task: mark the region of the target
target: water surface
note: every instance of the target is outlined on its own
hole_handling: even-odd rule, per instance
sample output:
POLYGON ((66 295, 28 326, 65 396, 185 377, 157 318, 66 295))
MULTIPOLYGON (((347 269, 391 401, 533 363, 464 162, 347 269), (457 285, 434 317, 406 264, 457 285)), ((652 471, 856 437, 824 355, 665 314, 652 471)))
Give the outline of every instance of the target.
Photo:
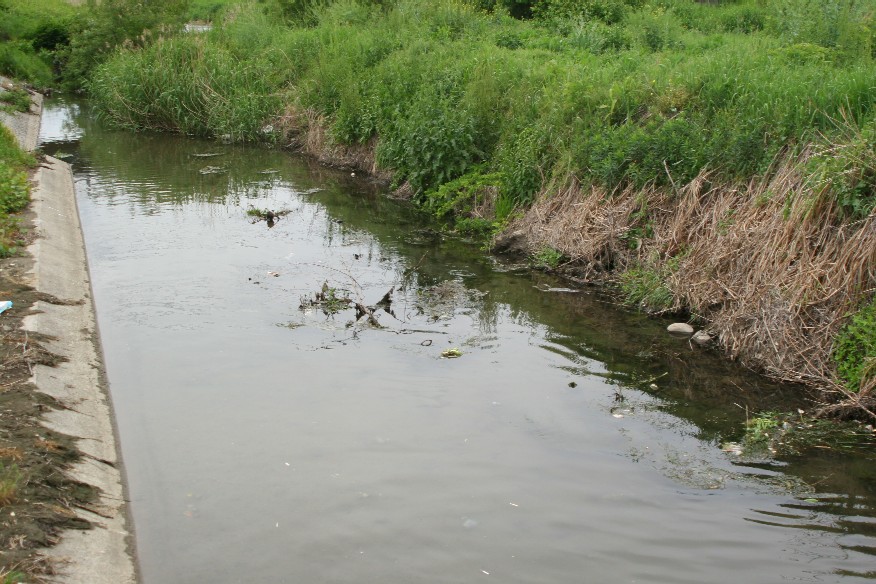
POLYGON ((171 136, 138 135, 101 129, 77 103, 48 103, 42 137, 46 149, 68 157, 74 168, 107 369, 126 468, 143 583, 257 582, 391 584, 492 581, 521 583, 854 582, 876 577, 876 521, 873 456, 866 451, 842 455, 826 449, 787 459, 743 464, 720 445, 740 437, 747 412, 796 407, 797 388, 776 386, 664 332, 665 323, 618 310, 593 290, 557 291, 567 285, 544 275, 486 257, 469 243, 447 237, 405 205, 390 200, 374 185, 275 150, 219 144, 171 136), (336 295, 373 306, 392 288, 390 313, 377 310, 379 328, 357 320, 352 309, 331 314, 309 304, 324 285, 336 295), (289 212, 271 227, 246 213, 253 208, 289 212), (463 353, 458 359, 441 358, 452 347, 463 353))

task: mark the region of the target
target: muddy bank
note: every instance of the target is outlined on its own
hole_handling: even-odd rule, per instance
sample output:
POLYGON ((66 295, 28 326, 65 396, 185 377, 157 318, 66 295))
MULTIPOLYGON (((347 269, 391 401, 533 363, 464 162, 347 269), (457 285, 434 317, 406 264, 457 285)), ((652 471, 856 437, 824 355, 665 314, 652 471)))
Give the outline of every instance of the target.
MULTIPOLYGON (((11 299, 15 307, 2 316, 4 336, 0 345, 3 416, 0 426, 0 455, 12 487, 7 501, 1 501, 3 512, 0 533, 5 551, 0 556, 0 573, 33 581, 125 583, 135 581, 134 564, 128 540, 121 473, 102 365, 86 263, 69 164, 45 156, 33 176, 32 201, 25 219, 30 226, 30 244, 25 255, 3 261, 0 283, 4 299, 11 299)), ((23 146, 33 150, 38 135, 40 100, 38 96, 31 114, 18 116, 8 124, 23 146)))
MULTIPOLYGON (((716 337, 716 346, 730 358, 773 379, 805 384, 821 393, 821 415, 860 416, 876 420, 873 395, 867 390, 852 394, 843 386, 831 357, 835 339, 850 315, 868 300, 876 286, 876 215, 851 223, 834 201, 814 196, 803 171, 812 152, 778 160, 767 174, 745 183, 714 183, 707 172, 687 184, 674 184, 672 189, 649 188, 610 193, 581 183, 575 177, 547 178, 533 205, 523 210, 494 238, 493 251, 533 257, 547 250, 557 259, 553 269, 586 284, 620 285, 648 312, 681 315, 716 337)), ((376 140, 360 145, 339 145, 329 137, 326 119, 315 113, 289 107, 279 122, 287 146, 327 164, 364 172, 388 183, 392 176, 376 163, 376 140)), ((495 216, 483 203, 476 210, 478 218, 495 216)), ((410 197, 410 188, 402 184, 395 195, 410 197)))

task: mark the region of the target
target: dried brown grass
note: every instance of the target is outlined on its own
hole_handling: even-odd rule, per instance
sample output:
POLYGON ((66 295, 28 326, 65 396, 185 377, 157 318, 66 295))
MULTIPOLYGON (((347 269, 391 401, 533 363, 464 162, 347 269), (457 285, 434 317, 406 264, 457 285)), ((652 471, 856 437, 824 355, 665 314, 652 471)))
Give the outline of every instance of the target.
POLYGON ((810 153, 781 159, 765 179, 739 184, 713 184, 708 172, 678 189, 624 190, 612 194, 570 178, 562 188, 542 192, 533 206, 507 230, 524 233, 533 246, 551 246, 572 259, 581 275, 588 279, 610 279, 633 265, 655 266, 672 258, 677 264, 665 283, 675 296, 675 309, 687 309, 719 334, 719 340, 729 356, 776 379, 807 383, 841 398, 839 407, 825 404, 824 413, 842 413, 846 407, 872 413, 871 386, 851 395, 838 381, 831 360, 833 342, 845 320, 876 288, 876 213, 856 223, 843 222, 839 209, 822 193, 814 192, 801 171, 810 153), (643 234, 640 209, 647 210, 648 236, 631 239, 630 233, 643 234))
POLYGON ((376 138, 372 138, 368 143, 349 145, 341 144, 332 139, 329 130, 330 126, 323 115, 312 109, 301 109, 293 105, 288 105, 282 115, 277 119, 275 126, 280 131, 286 147, 313 157, 323 164, 365 172, 379 180, 389 180, 389 174, 378 167, 376 160, 376 138))

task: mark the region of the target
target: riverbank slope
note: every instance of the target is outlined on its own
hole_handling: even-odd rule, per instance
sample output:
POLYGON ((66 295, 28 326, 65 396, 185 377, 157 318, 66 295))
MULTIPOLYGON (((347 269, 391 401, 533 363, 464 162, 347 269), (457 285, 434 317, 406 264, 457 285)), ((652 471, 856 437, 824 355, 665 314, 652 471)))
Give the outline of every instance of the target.
POLYGON ((679 0, 571 3, 535 21, 518 21, 501 10, 484 11, 479 3, 397 1, 384 5, 338 0, 313 11, 305 21, 281 22, 253 4, 237 9, 209 34, 163 38, 143 48, 123 50, 96 70, 90 87, 102 116, 123 127, 277 144, 306 152, 325 162, 393 177, 397 193, 460 230, 485 236, 501 233, 498 247, 522 251, 550 269, 569 271, 582 281, 616 284, 627 302, 650 312, 677 313, 709 329, 726 355, 774 378, 805 383, 823 390, 823 413, 875 418, 876 347, 874 290, 876 286, 876 156, 876 74, 871 6, 842 1, 843 11, 828 14, 820 3, 792 0, 780 6, 751 2, 703 4, 679 0))

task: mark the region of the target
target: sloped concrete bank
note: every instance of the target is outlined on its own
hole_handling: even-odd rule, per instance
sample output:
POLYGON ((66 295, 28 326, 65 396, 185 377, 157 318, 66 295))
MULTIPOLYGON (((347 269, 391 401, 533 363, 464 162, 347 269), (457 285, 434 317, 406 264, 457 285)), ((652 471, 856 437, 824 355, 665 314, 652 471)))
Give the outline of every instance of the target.
MULTIPOLYGON (((122 470, 103 365, 83 238, 76 204, 71 167, 63 161, 46 156, 35 174, 30 209, 33 214, 34 240, 27 250, 34 263, 27 282, 48 300, 37 301, 33 314, 24 317, 24 330, 43 335, 45 348, 66 360, 56 366, 34 365, 32 380, 38 390, 56 399, 64 408, 46 412, 43 422, 46 427, 73 437, 83 456, 68 472, 73 479, 96 487, 100 493, 96 502, 87 509, 75 509, 76 513, 92 525, 92 530, 65 530, 57 546, 44 550, 45 555, 58 560, 56 582, 68 584, 125 584, 137 581, 132 541, 125 501, 122 470)), ((2 122, 12 129, 22 146, 32 151, 37 145, 41 112, 41 96, 35 96, 31 113, 4 117, 2 122)))

